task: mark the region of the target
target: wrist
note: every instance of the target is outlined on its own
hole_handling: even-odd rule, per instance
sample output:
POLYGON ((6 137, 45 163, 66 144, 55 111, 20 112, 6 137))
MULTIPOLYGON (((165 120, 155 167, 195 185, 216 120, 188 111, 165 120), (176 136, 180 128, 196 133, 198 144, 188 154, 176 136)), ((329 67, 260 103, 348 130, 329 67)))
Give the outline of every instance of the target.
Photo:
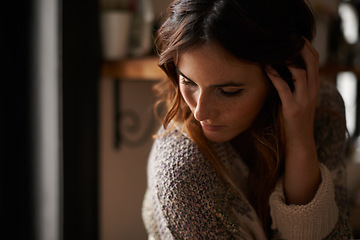
POLYGON ((313 149, 305 148, 306 149, 298 148, 296 152, 291 152, 291 154, 287 154, 285 162, 284 184, 284 188, 287 201, 289 204, 293 204, 302 205, 310 202, 313 198, 319 186, 321 181, 321 177, 319 164, 315 147, 311 148, 313 149))

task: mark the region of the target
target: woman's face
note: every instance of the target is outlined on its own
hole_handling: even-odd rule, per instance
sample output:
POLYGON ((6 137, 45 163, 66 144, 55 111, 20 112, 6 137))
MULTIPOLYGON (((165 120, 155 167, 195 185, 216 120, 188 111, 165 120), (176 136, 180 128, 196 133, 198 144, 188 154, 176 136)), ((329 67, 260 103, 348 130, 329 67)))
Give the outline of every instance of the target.
POLYGON ((255 64, 239 60, 227 52, 217 44, 207 44, 187 51, 180 56, 178 67, 180 90, 183 98, 193 113, 196 120, 200 122, 205 136, 210 140, 216 142, 224 142, 232 139, 249 128, 255 120, 262 108, 267 98, 269 91, 269 83, 260 66, 255 64))

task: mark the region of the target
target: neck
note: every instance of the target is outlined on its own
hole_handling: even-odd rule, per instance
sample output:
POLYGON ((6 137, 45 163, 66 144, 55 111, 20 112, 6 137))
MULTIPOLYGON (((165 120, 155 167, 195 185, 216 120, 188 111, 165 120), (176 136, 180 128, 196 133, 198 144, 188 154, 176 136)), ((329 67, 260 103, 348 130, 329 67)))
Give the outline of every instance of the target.
POLYGON ((244 163, 250 168, 253 166, 255 157, 255 153, 256 153, 252 138, 251 130, 247 130, 236 137, 231 141, 231 143, 236 151, 239 153, 244 163))

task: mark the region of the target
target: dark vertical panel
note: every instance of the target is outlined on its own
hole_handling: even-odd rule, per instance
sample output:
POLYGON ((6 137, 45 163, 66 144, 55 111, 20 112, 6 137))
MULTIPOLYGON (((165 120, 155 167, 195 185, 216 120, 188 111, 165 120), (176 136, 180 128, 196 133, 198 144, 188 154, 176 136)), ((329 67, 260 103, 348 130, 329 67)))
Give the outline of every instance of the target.
POLYGON ((355 139, 358 138, 360 134, 359 135, 360 131, 360 79, 357 75, 357 86, 356 103, 356 118, 355 131, 352 137, 353 137, 353 140, 357 140, 355 139))
POLYGON ((63 74, 62 78, 63 118, 63 177, 64 181, 63 200, 64 214, 63 219, 64 239, 68 240, 75 239, 98 239, 98 115, 98 85, 101 63, 99 33, 99 17, 98 0, 75 1, 71 0, 62 0, 62 70, 63 74))
POLYGON ((32 189, 31 172, 32 164, 30 142, 30 99, 31 73, 30 69, 31 57, 31 41, 32 11, 33 1, 29 0, 21 0, 19 1, 8 1, 3 4, 1 9, 16 9, 16 14, 6 13, 2 14, 1 27, 1 57, 3 61, 1 69, 0 104, 0 136, 1 140, 0 149, 0 219, 2 224, 0 225, 1 239, 5 236, 11 236, 12 239, 33 239, 32 212, 32 189))

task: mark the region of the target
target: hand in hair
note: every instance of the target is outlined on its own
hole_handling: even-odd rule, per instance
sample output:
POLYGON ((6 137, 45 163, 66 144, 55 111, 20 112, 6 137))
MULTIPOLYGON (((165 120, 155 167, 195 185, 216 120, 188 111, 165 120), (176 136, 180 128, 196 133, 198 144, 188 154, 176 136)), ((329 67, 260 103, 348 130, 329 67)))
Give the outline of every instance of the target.
POLYGON ((294 86, 294 91, 292 92, 287 84, 272 67, 267 66, 267 73, 278 93, 282 103, 280 111, 283 127, 285 131, 286 143, 286 149, 284 181, 284 190, 288 204, 294 204, 301 205, 310 202, 313 198, 321 181, 320 173, 313 131, 313 125, 315 114, 318 91, 320 86, 319 73, 319 54, 308 40, 304 38, 305 42, 301 55, 304 60, 306 68, 304 69, 292 66, 288 67, 293 76, 294 86))

